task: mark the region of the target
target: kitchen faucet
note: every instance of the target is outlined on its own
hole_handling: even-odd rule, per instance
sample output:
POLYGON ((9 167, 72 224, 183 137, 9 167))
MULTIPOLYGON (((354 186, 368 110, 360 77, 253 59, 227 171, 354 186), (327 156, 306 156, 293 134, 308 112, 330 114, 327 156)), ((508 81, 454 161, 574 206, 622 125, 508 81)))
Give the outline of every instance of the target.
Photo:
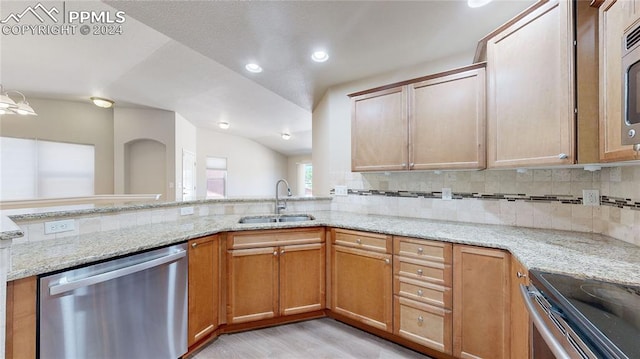
POLYGON ((285 179, 279 179, 276 184, 275 203, 275 214, 278 215, 280 214, 280 211, 286 209, 286 200, 283 200, 280 204, 279 197, 278 189, 280 182, 284 182, 287 187, 287 196, 290 197, 292 196, 291 190, 288 183, 285 179))

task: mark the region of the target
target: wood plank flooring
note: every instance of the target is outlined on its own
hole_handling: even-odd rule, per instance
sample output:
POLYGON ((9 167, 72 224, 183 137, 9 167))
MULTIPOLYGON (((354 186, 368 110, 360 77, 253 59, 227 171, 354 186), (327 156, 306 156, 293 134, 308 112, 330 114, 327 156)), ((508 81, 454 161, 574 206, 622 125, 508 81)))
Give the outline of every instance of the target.
POLYGON ((329 318, 318 319, 239 333, 222 335, 209 345, 193 355, 189 359, 261 359, 265 358, 286 359, 396 359, 404 358, 421 359, 431 358, 329 318))

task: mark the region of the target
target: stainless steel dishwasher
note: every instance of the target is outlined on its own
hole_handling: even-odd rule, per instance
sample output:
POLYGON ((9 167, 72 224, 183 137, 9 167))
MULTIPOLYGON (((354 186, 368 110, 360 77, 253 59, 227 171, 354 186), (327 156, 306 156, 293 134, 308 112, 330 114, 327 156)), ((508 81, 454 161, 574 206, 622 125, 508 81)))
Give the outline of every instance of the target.
POLYGON ((187 290, 187 278, 188 270, 186 244, 180 244, 39 278, 39 339, 38 352, 40 358, 109 358, 160 358, 175 359, 187 352, 187 315, 188 311, 187 290))

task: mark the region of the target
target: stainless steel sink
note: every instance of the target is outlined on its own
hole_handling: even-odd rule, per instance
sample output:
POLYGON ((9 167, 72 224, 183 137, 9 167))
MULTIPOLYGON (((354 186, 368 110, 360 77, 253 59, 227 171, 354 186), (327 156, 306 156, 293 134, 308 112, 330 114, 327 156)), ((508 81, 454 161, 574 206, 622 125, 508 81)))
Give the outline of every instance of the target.
POLYGON ((280 215, 278 216, 274 215, 269 216, 254 216, 242 217, 239 221, 239 223, 246 224, 268 223, 285 222, 297 222, 315 220, 314 216, 308 215, 280 215))

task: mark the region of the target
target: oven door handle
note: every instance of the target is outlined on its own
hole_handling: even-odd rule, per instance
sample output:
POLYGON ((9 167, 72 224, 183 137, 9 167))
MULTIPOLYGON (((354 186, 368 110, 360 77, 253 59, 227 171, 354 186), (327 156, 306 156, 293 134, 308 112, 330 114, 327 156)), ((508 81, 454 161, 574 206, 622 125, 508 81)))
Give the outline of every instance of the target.
MULTIPOLYGON (((571 357, 564 348, 561 343, 557 340, 549 327, 545 323, 538 310, 536 310, 533 297, 540 297, 540 294, 531 291, 524 285, 520 283, 520 290, 527 309, 535 326, 549 348, 556 357, 558 359, 571 359, 571 357)), ((536 304, 541 307, 540 303, 536 304)), ((543 308, 542 308, 545 312, 547 311, 543 308)))

